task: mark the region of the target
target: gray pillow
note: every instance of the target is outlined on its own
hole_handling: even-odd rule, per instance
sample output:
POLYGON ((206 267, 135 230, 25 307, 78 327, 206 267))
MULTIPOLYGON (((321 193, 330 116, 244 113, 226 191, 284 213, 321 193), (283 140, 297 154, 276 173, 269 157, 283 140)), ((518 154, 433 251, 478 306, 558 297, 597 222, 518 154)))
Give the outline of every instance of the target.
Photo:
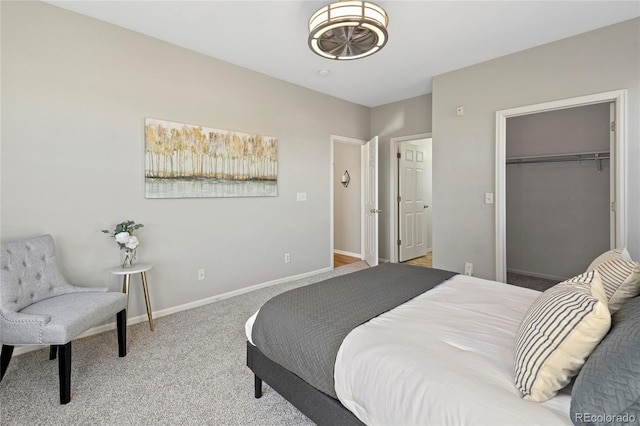
POLYGON ((590 356, 581 370, 573 386, 570 412, 572 421, 577 425, 609 425, 638 424, 640 420, 640 297, 636 297, 623 304, 620 310, 612 316, 612 328, 590 356))

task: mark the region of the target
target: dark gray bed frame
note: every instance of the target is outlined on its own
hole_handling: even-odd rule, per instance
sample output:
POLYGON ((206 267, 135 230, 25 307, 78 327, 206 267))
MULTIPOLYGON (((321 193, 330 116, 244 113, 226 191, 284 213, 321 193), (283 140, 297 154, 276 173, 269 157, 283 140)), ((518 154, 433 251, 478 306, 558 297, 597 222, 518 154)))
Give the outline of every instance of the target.
POLYGON ((267 357, 256 347, 247 341, 247 365, 254 373, 255 398, 260 398, 262 394, 262 380, 299 410, 317 424, 331 426, 335 425, 358 426, 365 425, 357 417, 343 406, 339 401, 316 389, 296 375, 267 357))

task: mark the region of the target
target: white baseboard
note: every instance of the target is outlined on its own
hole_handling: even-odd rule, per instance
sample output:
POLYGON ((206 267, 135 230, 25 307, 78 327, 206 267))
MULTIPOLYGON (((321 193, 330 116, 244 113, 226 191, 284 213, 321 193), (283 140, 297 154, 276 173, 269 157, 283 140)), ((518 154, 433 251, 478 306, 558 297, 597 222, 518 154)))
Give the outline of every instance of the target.
MULTIPOLYGON (((199 307, 229 298, 267 287, 297 280, 320 274, 326 272, 331 271, 332 267, 327 267, 318 270, 278 279, 258 284, 229 292, 173 307, 168 308, 157 311, 153 311, 152 315, 154 319, 162 317, 179 312, 199 307)), ((97 326, 90 329, 78 336, 74 340, 108 331, 116 328, 116 321, 110 323, 97 326)), ((13 355, 18 355, 48 347, 48 345, 20 345, 15 348, 13 355)), ((148 321, 146 314, 133 317, 127 318, 127 325, 130 325, 148 321)))
POLYGON ((529 271, 507 268, 507 272, 509 272, 518 274, 523 275, 552 280, 563 281, 571 277, 564 277, 547 274, 540 273, 529 271))
POLYGON ((362 259, 362 255, 359 253, 357 253, 335 249, 333 250, 334 254, 338 254, 347 256, 354 257, 360 259, 362 259))

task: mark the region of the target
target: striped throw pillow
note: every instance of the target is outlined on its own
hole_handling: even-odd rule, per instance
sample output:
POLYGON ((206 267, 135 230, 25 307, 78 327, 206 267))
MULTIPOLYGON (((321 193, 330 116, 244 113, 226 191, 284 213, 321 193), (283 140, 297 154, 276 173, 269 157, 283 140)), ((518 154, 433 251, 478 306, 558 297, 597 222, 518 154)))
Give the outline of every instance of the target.
POLYGON ((602 278, 603 286, 606 293, 611 314, 615 313, 628 300, 640 294, 640 263, 632 261, 626 249, 615 249, 607 252, 595 259, 590 265, 588 270, 597 270, 602 278))
POLYGON ((632 259, 627 249, 625 247, 620 249, 613 249, 606 252, 602 254, 592 261, 586 271, 590 271, 595 269, 599 264, 612 260, 619 259, 623 260, 632 261, 632 259))
POLYGON ((540 402, 550 399, 576 375, 586 359, 610 329, 611 317, 608 309, 606 296, 598 271, 592 271, 577 276, 554 286, 540 295, 528 310, 521 322, 516 335, 514 355, 515 384, 525 400, 540 402))

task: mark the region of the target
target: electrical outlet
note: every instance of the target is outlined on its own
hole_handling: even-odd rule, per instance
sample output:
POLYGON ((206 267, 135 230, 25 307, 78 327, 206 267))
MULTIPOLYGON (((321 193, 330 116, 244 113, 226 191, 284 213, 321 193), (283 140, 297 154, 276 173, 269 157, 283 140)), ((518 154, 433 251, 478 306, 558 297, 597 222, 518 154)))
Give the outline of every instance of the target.
POLYGON ((205 269, 199 269, 198 272, 198 280, 204 280, 205 278, 205 269))
POLYGON ((290 253, 285 253, 284 257, 284 261, 285 263, 289 263, 291 260, 290 253))
POLYGON ((465 263, 465 275, 470 276, 474 275, 473 274, 473 264, 469 262, 465 263))

